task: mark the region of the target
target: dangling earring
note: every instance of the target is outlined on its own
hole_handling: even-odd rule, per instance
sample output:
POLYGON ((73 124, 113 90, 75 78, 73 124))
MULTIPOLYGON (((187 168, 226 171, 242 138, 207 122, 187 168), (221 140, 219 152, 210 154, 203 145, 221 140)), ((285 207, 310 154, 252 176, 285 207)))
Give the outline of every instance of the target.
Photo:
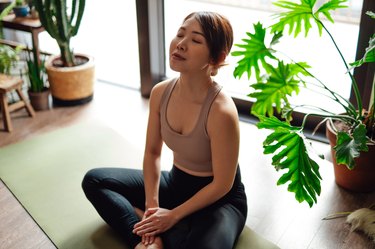
POLYGON ((214 67, 211 71, 211 76, 216 76, 218 72, 218 68, 216 67, 214 67))

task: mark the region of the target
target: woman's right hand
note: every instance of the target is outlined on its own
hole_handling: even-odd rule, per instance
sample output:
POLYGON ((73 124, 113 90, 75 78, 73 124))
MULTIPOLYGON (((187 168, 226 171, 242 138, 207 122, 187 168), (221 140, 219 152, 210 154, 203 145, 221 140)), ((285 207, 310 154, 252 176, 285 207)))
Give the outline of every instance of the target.
MULTIPOLYGON (((153 244, 155 240, 155 236, 152 236, 143 234, 142 237, 142 244, 147 245, 145 246, 153 244)), ((154 213, 154 211, 148 209, 148 210, 145 211, 142 218, 142 222, 144 220, 154 213)))
POLYGON ((164 208, 157 207, 148 209, 145 213, 145 218, 141 221, 135 224, 133 232, 141 236, 156 236, 159 234, 164 232, 169 229, 173 226, 178 222, 178 218, 174 214, 173 210, 164 209, 164 208))

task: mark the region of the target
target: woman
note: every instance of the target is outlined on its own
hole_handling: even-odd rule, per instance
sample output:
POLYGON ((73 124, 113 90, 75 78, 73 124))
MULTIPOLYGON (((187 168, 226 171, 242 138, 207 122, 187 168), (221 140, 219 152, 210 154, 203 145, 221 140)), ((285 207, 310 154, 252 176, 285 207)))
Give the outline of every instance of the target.
POLYGON ((219 14, 211 12, 195 12, 186 17, 170 45, 170 68, 180 73, 178 78, 161 82, 153 88, 150 98, 150 108, 143 167, 143 171, 139 170, 118 168, 100 168, 89 171, 83 181, 83 188, 88 198, 106 222, 118 232, 132 248, 149 248, 197 249, 202 248, 229 249, 233 247, 244 226, 247 214, 246 197, 238 165, 239 141, 239 125, 237 111, 232 99, 224 94, 218 84, 211 79, 224 63, 233 43, 233 32, 229 21, 219 14), (174 157, 173 167, 169 172, 160 170, 161 151, 163 142, 173 151, 174 157))

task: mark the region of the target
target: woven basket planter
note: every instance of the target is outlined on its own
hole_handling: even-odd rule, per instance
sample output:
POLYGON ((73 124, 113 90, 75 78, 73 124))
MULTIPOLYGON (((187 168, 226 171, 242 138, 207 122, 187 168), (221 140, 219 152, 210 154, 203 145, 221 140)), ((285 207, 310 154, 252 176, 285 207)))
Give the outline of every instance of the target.
POLYGON ((67 67, 55 66, 57 60, 59 60, 60 56, 52 56, 47 60, 45 65, 48 76, 52 98, 55 105, 70 106, 82 104, 86 103, 92 100, 94 91, 95 73, 95 66, 93 57, 81 54, 75 54, 75 57, 80 60, 86 62, 77 66, 71 67, 67 67))

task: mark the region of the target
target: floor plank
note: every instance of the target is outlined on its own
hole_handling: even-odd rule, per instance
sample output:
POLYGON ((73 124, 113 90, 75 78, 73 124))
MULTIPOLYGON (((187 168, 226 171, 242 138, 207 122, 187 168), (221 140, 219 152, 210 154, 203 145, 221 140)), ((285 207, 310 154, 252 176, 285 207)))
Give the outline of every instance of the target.
POLYGON ((9 249, 28 249, 32 248, 49 249, 56 248, 35 222, 6 187, 0 179, 0 248, 9 249))

